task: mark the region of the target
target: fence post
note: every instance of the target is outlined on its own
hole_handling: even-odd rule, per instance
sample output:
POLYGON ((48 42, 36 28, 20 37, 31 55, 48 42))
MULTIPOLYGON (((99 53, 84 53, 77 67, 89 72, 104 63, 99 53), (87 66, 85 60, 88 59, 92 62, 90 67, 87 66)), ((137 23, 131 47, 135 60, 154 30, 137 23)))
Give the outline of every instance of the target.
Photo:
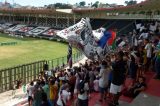
POLYGON ((2 79, 2 70, 0 70, 0 94, 3 90, 2 79))
POLYGON ((23 67, 24 71, 23 69, 24 74, 23 78, 24 80, 24 84, 26 84, 26 65, 23 66, 24 68, 23 67))
POLYGON ((51 59, 52 65, 52 69, 54 66, 53 59, 52 61, 51 59))
POLYGON ((37 71, 39 75, 40 65, 40 60, 38 63, 38 67, 37 65, 38 69, 37 71))
POLYGON ((9 89, 11 89, 13 84, 12 79, 12 70, 13 69, 9 70, 9 89))
POLYGON ((27 82, 29 82, 29 65, 27 65, 27 82))
MULTIPOLYGON (((4 78, 5 80, 4 81, 7 81, 7 78, 6 71, 4 71, 4 78)), ((5 88, 6 90, 7 88, 7 84, 8 83, 4 82, 5 88)))
POLYGON ((18 71, 18 81, 20 77, 20 66, 17 67, 18 71))
POLYGON ((29 81, 32 81, 34 76, 33 75, 33 64, 30 64, 31 68, 31 80, 29 81))
POLYGON ((34 65, 33 68, 34 73, 33 71, 34 74, 34 79, 36 79, 36 74, 37 76, 36 71, 36 65, 37 63, 32 64, 34 65))
POLYGON ((64 65, 64 57, 62 57, 62 65, 64 65))

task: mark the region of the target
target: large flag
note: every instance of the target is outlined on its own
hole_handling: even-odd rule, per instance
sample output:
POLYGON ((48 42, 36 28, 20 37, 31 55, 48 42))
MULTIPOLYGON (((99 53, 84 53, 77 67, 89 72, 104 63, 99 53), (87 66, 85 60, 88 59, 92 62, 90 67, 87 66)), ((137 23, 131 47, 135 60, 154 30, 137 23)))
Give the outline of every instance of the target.
POLYGON ((104 48, 107 42, 111 37, 111 35, 112 33, 108 31, 105 31, 103 35, 98 42, 98 45, 102 48, 104 48))
POLYGON ((72 68, 72 46, 69 42, 68 49, 67 62, 69 66, 69 68, 72 68))
POLYGON ((113 45, 114 42, 116 38, 116 32, 112 31, 110 31, 111 35, 111 36, 108 41, 108 45, 110 46, 113 45))
POLYGON ((111 46, 114 42, 116 38, 116 32, 111 30, 107 31, 106 30, 105 28, 100 28, 96 30, 93 30, 93 35, 98 42, 99 46, 101 46, 103 49, 106 45, 106 42, 108 46, 111 46))
POLYGON ((101 42, 99 38, 100 38, 104 35, 100 36, 97 40, 93 35, 92 30, 89 19, 87 17, 86 19, 82 18, 78 23, 65 29, 58 32, 57 31, 57 35, 66 40, 70 43, 75 47, 84 53, 88 58, 93 59, 104 59, 104 57, 107 53, 108 51, 108 47, 102 43, 99 42, 101 42))

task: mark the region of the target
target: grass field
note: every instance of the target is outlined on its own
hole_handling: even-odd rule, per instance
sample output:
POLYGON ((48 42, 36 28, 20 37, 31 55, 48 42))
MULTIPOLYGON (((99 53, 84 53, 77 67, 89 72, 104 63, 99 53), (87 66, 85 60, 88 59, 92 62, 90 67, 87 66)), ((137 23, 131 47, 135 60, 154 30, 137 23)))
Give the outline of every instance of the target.
MULTIPOLYGON (((59 42, 53 41, 44 40, 40 39, 30 38, 17 38, 8 36, 5 34, 0 34, 0 42, 17 42, 17 44, 16 45, 12 45, 8 46, 9 45, 4 46, 0 46, 0 69, 14 66, 23 64, 37 61, 42 60, 49 60, 64 56, 68 55, 67 54, 67 49, 68 49, 67 45, 59 42)), ((73 53, 77 52, 75 51, 77 50, 73 50, 73 53)))

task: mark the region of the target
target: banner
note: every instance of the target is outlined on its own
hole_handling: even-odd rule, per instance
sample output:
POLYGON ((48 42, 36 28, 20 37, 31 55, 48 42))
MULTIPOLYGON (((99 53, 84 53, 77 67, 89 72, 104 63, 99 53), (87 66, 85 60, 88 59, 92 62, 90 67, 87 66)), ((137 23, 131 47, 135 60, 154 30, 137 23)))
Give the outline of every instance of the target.
POLYGON ((87 17, 86 19, 82 18, 81 21, 76 24, 58 32, 57 31, 57 36, 58 36, 66 40, 70 43, 75 47, 84 53, 88 58, 93 60, 104 59, 105 55, 108 53, 109 49, 107 45, 106 45, 102 47, 101 46, 98 42, 101 40, 99 40, 97 41, 93 35, 92 30, 89 19, 87 17))
POLYGON ((50 28, 48 27, 38 27, 34 29, 29 31, 28 34, 31 35, 38 35, 44 32, 50 28))
POLYGON ((43 33, 43 35, 52 36, 56 35, 57 30, 53 29, 50 29, 46 31, 43 33))
POLYGON ((25 27, 24 27, 18 30, 20 32, 26 33, 27 32, 34 29, 36 27, 31 27, 27 26, 25 27))
POLYGON ((6 30, 12 32, 13 32, 17 31, 22 28, 26 26, 27 25, 23 25, 19 24, 17 25, 12 27, 6 30))

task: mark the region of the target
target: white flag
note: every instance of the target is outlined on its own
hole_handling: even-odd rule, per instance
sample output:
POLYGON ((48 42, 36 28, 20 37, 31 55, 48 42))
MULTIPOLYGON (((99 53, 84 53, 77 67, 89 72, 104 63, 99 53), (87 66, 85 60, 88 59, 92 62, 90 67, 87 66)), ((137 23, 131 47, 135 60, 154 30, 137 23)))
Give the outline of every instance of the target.
POLYGON ((65 29, 58 32, 57 31, 57 35, 71 43, 72 45, 84 53, 88 58, 93 59, 95 60, 104 58, 104 57, 106 54, 106 49, 107 51, 106 47, 102 49, 97 43, 94 36, 93 37, 92 29, 90 24, 89 19, 86 19, 82 18, 81 21, 76 24, 65 29))

